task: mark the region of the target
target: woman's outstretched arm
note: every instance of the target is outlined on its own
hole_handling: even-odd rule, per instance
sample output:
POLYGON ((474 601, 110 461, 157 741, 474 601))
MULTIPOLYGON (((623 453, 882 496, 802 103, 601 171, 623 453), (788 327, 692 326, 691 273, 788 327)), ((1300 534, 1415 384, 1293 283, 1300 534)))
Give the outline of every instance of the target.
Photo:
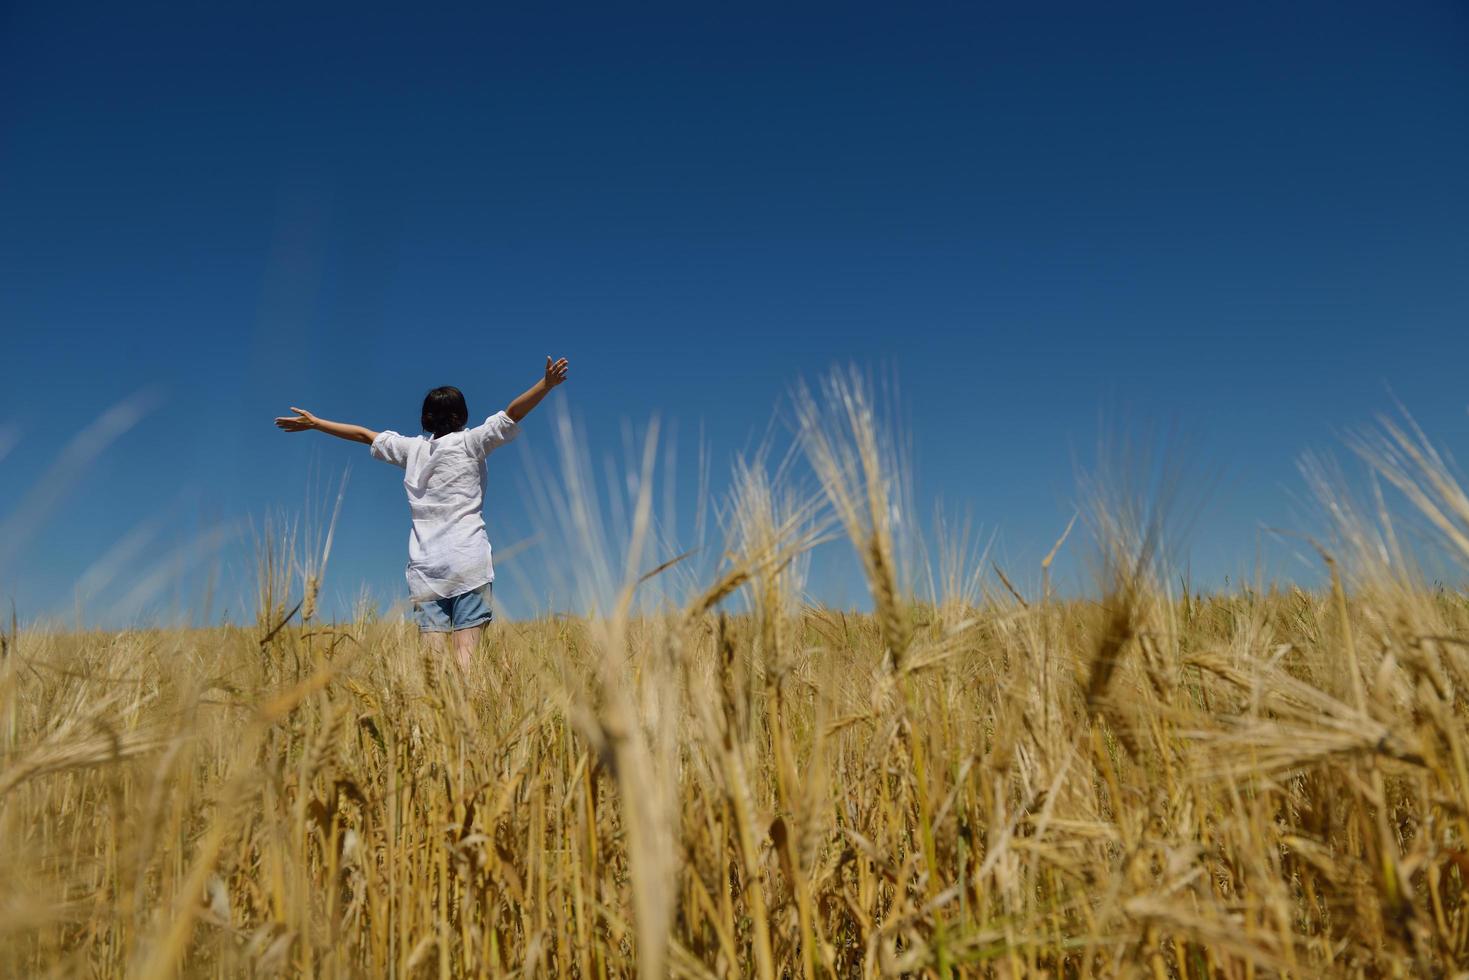
POLYGON ((350 441, 371 444, 377 437, 379 433, 366 427, 322 419, 303 409, 292 407, 290 409, 294 416, 276 418, 275 425, 286 432, 295 432, 315 430, 350 441))
POLYGON ((504 411, 514 421, 518 423, 541 401, 550 390, 565 381, 568 375, 569 363, 565 357, 555 361, 547 355, 545 373, 542 379, 511 402, 504 411))

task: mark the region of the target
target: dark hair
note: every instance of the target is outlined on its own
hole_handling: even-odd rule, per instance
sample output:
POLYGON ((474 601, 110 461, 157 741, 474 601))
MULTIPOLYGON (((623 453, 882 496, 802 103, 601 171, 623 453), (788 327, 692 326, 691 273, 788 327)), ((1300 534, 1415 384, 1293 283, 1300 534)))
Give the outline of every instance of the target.
POLYGON ((468 419, 468 411, 462 392, 454 386, 442 386, 429 391, 424 399, 421 415, 421 425, 423 430, 437 437, 461 430, 466 426, 468 419))

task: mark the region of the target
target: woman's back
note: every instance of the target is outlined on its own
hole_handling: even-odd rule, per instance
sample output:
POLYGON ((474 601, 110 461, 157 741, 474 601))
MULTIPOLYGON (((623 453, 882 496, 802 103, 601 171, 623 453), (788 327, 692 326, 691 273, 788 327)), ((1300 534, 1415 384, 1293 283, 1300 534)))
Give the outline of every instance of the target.
POLYGON ((372 456, 403 468, 412 524, 407 575, 414 600, 457 595, 493 581, 492 556, 482 517, 486 475, 485 459, 493 450, 515 438, 519 426, 501 411, 476 427, 435 437, 405 436, 393 431, 380 432, 371 445, 372 456))

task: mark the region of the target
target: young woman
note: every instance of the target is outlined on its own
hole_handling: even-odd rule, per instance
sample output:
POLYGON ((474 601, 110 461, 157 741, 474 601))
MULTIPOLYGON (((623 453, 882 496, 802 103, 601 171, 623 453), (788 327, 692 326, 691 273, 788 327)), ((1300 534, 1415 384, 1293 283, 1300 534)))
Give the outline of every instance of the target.
POLYGON ((469 415, 463 395, 456 387, 436 387, 424 397, 420 423, 426 435, 409 436, 322 419, 303 409, 291 407, 292 416, 277 418, 274 423, 285 432, 317 431, 370 446, 372 457, 405 469, 404 482, 412 519, 406 575, 419 629, 433 647, 443 653, 447 635, 452 634, 455 656, 461 668, 467 668, 485 626, 490 622, 493 574, 491 551, 482 515, 486 476, 485 459, 493 450, 517 437, 521 420, 568 376, 568 360, 547 358, 544 376, 505 408, 474 428, 466 428, 469 415))

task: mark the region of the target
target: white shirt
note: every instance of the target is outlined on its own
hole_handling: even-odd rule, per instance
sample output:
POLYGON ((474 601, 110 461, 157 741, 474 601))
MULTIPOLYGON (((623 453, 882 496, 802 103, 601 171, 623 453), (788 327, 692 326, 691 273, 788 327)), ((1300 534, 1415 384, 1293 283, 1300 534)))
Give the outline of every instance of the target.
POLYGON ((391 431, 380 432, 369 448, 373 457, 403 468, 412 522, 406 575, 412 599, 419 601, 458 596, 494 581, 491 551, 482 515, 486 475, 485 456, 518 435, 520 426, 501 411, 474 428, 431 438, 422 435, 410 437, 391 431))

